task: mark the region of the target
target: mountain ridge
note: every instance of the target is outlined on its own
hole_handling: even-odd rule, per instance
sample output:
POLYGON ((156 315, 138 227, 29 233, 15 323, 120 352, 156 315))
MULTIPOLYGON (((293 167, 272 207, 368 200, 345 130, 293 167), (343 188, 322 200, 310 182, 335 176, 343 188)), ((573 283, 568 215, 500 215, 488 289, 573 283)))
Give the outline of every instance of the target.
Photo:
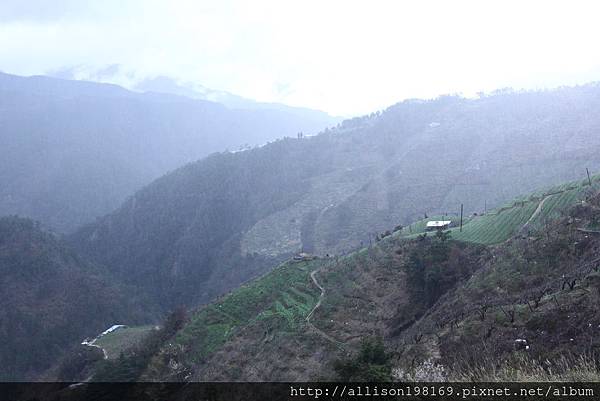
MULTIPOLYGON (((384 112, 349 120, 314 137, 280 140, 262 147, 235 153, 221 153, 188 165, 162 177, 136 194, 122 208, 68 237, 74 247, 92 259, 115 270, 126 283, 143 271, 156 273, 167 283, 177 283, 185 276, 189 279, 161 292, 163 299, 190 305, 206 302, 241 283, 276 266, 277 262, 303 250, 321 255, 344 253, 372 240, 375 233, 417 220, 424 214, 445 214, 459 210, 462 202, 466 214, 482 213, 485 203, 491 208, 536 188, 583 177, 586 169, 600 171, 600 140, 596 133, 600 126, 594 112, 600 105, 600 88, 595 85, 544 92, 506 93, 472 100, 448 96, 429 101, 406 101, 390 107, 384 112), (177 290, 179 284, 189 289, 182 292, 177 290)), ((144 280, 146 291, 156 291, 156 285, 144 280)))
POLYGON ((214 152, 260 145, 286 135, 296 135, 299 131, 316 132, 338 121, 323 114, 309 116, 271 110, 232 110, 218 103, 166 94, 143 94, 129 91, 116 85, 64 80, 40 76, 29 78, 0 74, 0 133, 3 143, 0 153, 0 215, 16 214, 32 218, 57 231, 68 232, 113 210, 136 190, 169 171, 214 152))
POLYGON ((261 102, 253 100, 224 91, 214 90, 201 85, 190 83, 181 84, 171 78, 164 76, 159 76, 138 82, 131 90, 147 93, 166 93, 183 96, 191 98, 212 101, 222 104, 231 109, 271 109, 299 114, 310 113, 317 113, 323 115, 328 114, 325 112, 305 107, 291 106, 285 104, 273 102, 261 102))

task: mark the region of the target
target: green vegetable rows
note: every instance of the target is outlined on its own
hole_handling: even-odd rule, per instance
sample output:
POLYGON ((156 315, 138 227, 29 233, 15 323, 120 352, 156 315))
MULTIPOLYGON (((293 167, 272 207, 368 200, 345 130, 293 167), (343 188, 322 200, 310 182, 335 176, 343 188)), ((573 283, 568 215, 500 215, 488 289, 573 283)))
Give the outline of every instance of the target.
MULTIPOLYGON (((593 176, 591 188, 587 180, 567 183, 517 198, 509 204, 482 216, 476 216, 464 223, 462 232, 456 227, 451 229, 453 239, 484 244, 493 244, 503 242, 516 233, 532 216, 542 199, 546 198, 539 212, 530 223, 529 227, 533 229, 540 228, 549 220, 559 217, 561 213, 566 210, 580 200, 584 199, 587 191, 600 189, 600 176, 593 176)), ((409 228, 405 227, 400 234, 408 238, 414 238, 425 231, 426 222, 432 220, 440 220, 443 216, 435 216, 413 223, 409 228)))
POLYGON ((270 325, 283 326, 283 330, 295 330, 318 301, 319 292, 310 279, 310 273, 318 268, 320 261, 316 260, 311 262, 293 263, 287 263, 259 279, 245 285, 216 302, 195 313, 191 321, 175 338, 175 342, 184 346, 189 350, 191 359, 198 361, 208 356, 229 339, 240 328, 248 326, 254 322, 267 320, 270 325))
POLYGON ((501 212, 497 214, 489 214, 475 218, 470 222, 464 226, 461 233, 458 228, 452 229, 452 238, 460 240, 484 244, 492 244, 501 242, 507 239, 526 223, 538 206, 538 202, 529 202, 522 206, 517 206, 501 212))

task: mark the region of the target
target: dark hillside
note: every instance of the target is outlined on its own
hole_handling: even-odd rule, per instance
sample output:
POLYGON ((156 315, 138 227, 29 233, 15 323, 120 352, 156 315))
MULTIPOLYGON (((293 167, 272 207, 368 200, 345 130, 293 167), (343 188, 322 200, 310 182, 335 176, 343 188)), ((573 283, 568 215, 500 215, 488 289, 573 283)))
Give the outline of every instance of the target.
POLYGON ((389 375, 401 380, 502 380, 597 379, 598 347, 596 332, 599 328, 597 272, 600 267, 600 235, 597 229, 600 218, 600 195, 596 193, 564 210, 563 215, 524 236, 520 235, 499 245, 489 247, 453 240, 448 232, 411 239, 392 236, 348 256, 284 264, 271 273, 250 283, 192 314, 189 323, 153 358, 144 377, 148 379, 209 380, 292 380, 335 379, 343 371, 358 369, 348 357, 363 347, 365 339, 382 338, 390 364, 389 375))
POLYGON ((568 215, 552 222, 528 236, 514 238, 504 245, 493 250, 492 258, 463 286, 447 294, 416 324, 403 334, 403 342, 410 343, 411 336, 424 335, 420 344, 407 344, 401 360, 439 356, 439 362, 464 373, 465 378, 480 380, 492 372, 491 361, 503 361, 520 355, 540 361, 547 359, 556 365, 563 357, 575 357, 583 355, 598 359, 597 332, 600 328, 600 315, 596 306, 598 301, 598 270, 600 266, 600 232, 587 228, 596 225, 600 218, 600 196, 596 196, 570 210, 568 215))
POLYGON ((223 292, 263 272, 290 253, 272 256, 255 253, 241 254, 240 249, 241 235, 259 220, 297 202, 307 192, 306 179, 327 168, 328 162, 319 154, 314 155, 309 169, 303 168, 305 143, 296 141, 282 141, 269 147, 236 154, 214 155, 160 179, 136 194, 119 210, 96 224, 86 227, 73 237, 75 246, 86 254, 110 267, 126 282, 135 283, 150 292, 156 303, 167 310, 181 304, 195 304, 208 301, 223 292))
POLYGON ((128 289, 114 285, 106 272, 84 261, 53 235, 42 231, 34 221, 13 217, 0 218, 0 294, 2 307, 0 313, 0 381, 33 380, 50 367, 67 351, 87 337, 92 337, 113 324, 125 322, 134 323, 151 319, 153 313, 149 308, 142 312, 140 306, 141 296, 128 289))

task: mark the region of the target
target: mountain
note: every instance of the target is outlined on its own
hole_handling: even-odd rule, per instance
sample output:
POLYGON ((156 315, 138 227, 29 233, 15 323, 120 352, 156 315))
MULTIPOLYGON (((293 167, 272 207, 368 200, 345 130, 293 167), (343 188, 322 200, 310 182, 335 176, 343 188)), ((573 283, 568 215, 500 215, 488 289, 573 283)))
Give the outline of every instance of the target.
POLYGON ((0 381, 35 380, 86 337, 94 336, 111 325, 122 322, 139 323, 152 319, 151 308, 141 309, 142 299, 133 289, 116 285, 105 270, 85 261, 53 234, 41 230, 39 224, 27 219, 12 217, 0 218, 0 292, 3 306, 0 311, 0 381))
POLYGON ((321 112, 308 113, 291 108, 283 110, 268 109, 234 110, 217 103, 168 94, 131 92, 115 85, 57 79, 40 76, 28 77, 0 74, 0 211, 0 215, 18 214, 38 220, 51 229, 66 233, 113 210, 135 191, 168 171, 217 151, 261 145, 271 140, 288 135, 296 136, 299 131, 314 133, 339 121, 321 112))
POLYGON ((280 140, 263 147, 241 152, 216 154, 167 174, 136 193, 117 210, 69 236, 70 243, 83 254, 109 268, 125 283, 135 283, 152 295, 159 306, 168 310, 181 304, 195 305, 207 302, 248 280, 272 269, 280 261, 301 250, 319 255, 342 254, 372 240, 374 236, 399 224, 405 225, 428 215, 455 215, 463 203, 465 216, 498 206, 518 195, 559 182, 585 177, 587 167, 592 171, 600 170, 600 119, 596 116, 600 105, 600 88, 597 84, 540 92, 502 92, 476 99, 446 96, 431 101, 409 100, 367 117, 349 120, 314 137, 280 140))
MULTIPOLYGON (((492 246, 454 239, 459 230, 431 233, 414 238, 399 232, 345 256, 286 262, 268 274, 196 310, 180 331, 155 354, 142 377, 147 380, 234 381, 380 380, 423 381, 455 380, 498 381, 597 380, 599 376, 596 364, 600 315, 598 310, 600 253, 600 182, 597 176, 591 188, 587 183, 570 183, 565 187, 515 200, 513 208, 529 211, 529 220, 503 219, 513 229, 507 240, 492 246), (518 202, 530 203, 541 207, 536 212, 518 202)), ((465 229, 505 231, 503 226, 478 216, 465 225, 465 229)), ((489 213, 495 220, 511 215, 510 209, 500 208, 489 213)))
POLYGON ((166 76, 160 76, 144 80, 136 84, 132 89, 136 91, 162 93, 184 96, 195 99, 210 101, 222 104, 231 109, 266 110, 275 110, 302 116, 306 119, 306 123, 315 122, 315 127, 305 129, 310 133, 317 133, 323 126, 331 125, 332 117, 321 111, 305 108, 288 106, 280 103, 275 103, 259 102, 249 99, 224 91, 220 91, 211 89, 198 84, 190 83, 180 83, 166 76), (321 124, 317 123, 322 120, 321 124))

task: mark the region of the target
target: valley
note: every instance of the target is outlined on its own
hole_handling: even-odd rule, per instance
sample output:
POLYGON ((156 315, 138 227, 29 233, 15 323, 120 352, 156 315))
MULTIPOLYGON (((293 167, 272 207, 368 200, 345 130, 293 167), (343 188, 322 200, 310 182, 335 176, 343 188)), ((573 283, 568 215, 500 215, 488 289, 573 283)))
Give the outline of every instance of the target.
POLYGON ((255 147, 285 136, 296 136, 298 132, 316 133, 341 121, 320 111, 289 107, 283 108, 251 109, 251 102, 233 109, 211 101, 157 92, 133 92, 117 85, 51 78, 43 76, 21 77, 0 72, 0 212, 0 216, 16 214, 40 221, 48 229, 61 233, 70 233, 115 209, 134 192, 170 171, 214 153, 255 147))
MULTIPOLYGON (((580 244, 580 235, 592 237, 599 226, 595 216, 566 234, 555 226, 571 209, 594 199, 600 187, 599 176, 583 179, 587 171, 600 171, 600 143, 595 133, 600 124, 593 111, 599 104, 599 87, 595 84, 543 92, 504 92, 474 99, 446 96, 426 101, 409 100, 364 117, 347 120, 314 136, 283 137, 263 146, 236 152, 218 152, 173 170, 134 192, 117 209, 66 235, 54 234, 31 220, 8 217, 6 233, 18 237, 21 230, 35 234, 24 237, 19 253, 11 242, 7 263, 17 263, 23 269, 14 279, 33 310, 49 303, 57 307, 49 315, 71 323, 71 312, 90 324, 84 327, 70 326, 63 342, 47 348, 55 334, 54 328, 35 329, 36 335, 1 352, 15 361, 5 364, 4 377, 123 380, 327 380, 340 377, 364 342, 380 338, 396 368, 405 372, 431 360, 450 367, 465 359, 447 349, 461 349, 464 338, 455 331, 462 324, 473 330, 484 330, 463 315, 449 323, 429 320, 437 304, 463 291, 478 302, 477 296, 464 288, 486 269, 498 269, 493 256, 498 252, 538 265, 551 263, 544 252, 562 252, 564 245, 551 244, 552 236, 580 244), (23 261, 41 244, 52 244, 39 263, 58 277, 81 277, 85 292, 54 282, 44 285, 35 264, 23 261), (78 344, 85 338, 97 335, 115 322, 129 326, 99 338, 91 348, 78 344), (450 220, 453 226, 438 235, 426 230, 427 221, 450 220), (39 359, 21 359, 15 349, 39 349, 39 359), (314 260, 292 258, 301 252, 317 256, 314 260), (458 226, 461 203, 464 207, 463 228, 458 226), (70 310, 64 305, 80 298, 70 310), (99 299, 91 307, 86 297, 99 299)), ((498 294, 485 309, 495 308, 499 311, 485 329, 500 333, 502 315, 515 322, 524 295, 517 291, 513 303, 504 300, 508 293, 498 294)), ((20 309, 3 320, 4 327, 17 320, 19 332, 30 332, 27 311, 20 309)), ((582 276, 563 285, 592 292, 582 276)), ((536 269, 530 279, 536 283, 546 280, 536 269)), ((572 250, 564 257, 587 258, 586 254, 572 250)), ((554 305, 568 295, 553 292, 554 305)), ((6 291, 10 299, 21 299, 15 290, 6 291)), ((508 355, 506 343, 501 344, 498 355, 508 355)), ((531 337, 526 321, 521 329, 531 337)), ((454 371, 473 374, 457 367, 454 371)))
POLYGON ((588 371, 565 371, 580 353, 590 352, 596 344, 592 333, 587 334, 586 324, 594 331, 599 318, 595 310, 595 272, 600 265, 595 256, 600 237, 590 237, 579 229, 600 218, 598 177, 594 177, 592 187, 586 182, 573 182, 561 186, 563 193, 552 189, 517 198, 513 204, 489 211, 489 216, 501 216, 528 198, 532 205, 521 219, 502 217, 502 225, 495 219, 484 219, 475 225, 477 231, 469 231, 468 226, 478 220, 471 220, 463 227, 464 239, 456 239, 457 228, 439 233, 404 235, 397 233, 347 255, 302 262, 288 261, 263 277, 255 280, 191 314, 190 319, 169 345, 155 355, 142 376, 142 380, 268 380, 296 381, 337 379, 336 362, 358 351, 365 339, 378 337, 383 339, 396 373, 411 377, 423 364, 445 366, 451 380, 521 380, 529 374, 542 374, 535 361, 546 358, 555 366, 555 375, 593 374, 588 371), (508 376, 508 365, 492 374, 490 359, 507 359, 521 376, 508 376), (481 238, 502 239, 493 245, 483 246, 481 238), (570 314, 580 317, 563 326, 561 320, 570 314), (484 237, 472 233, 488 233, 496 229, 500 234, 484 237), (469 347, 485 347, 486 352, 469 351, 469 347), (503 238, 508 226, 512 235, 503 238), (560 358, 552 352, 560 348, 560 358))
POLYGON ((444 0, 356 2, 339 1, 72 1, 1 0, 0 15, 0 398, 15 401, 180 401, 291 400, 365 397, 446 399, 495 397, 561 399, 600 394, 600 56, 593 50, 600 35, 600 3, 444 0))
MULTIPOLYGON (((594 85, 545 92, 504 93, 472 100, 449 96, 427 101, 404 101, 380 113, 345 121, 337 127, 312 137, 283 139, 262 147, 241 152, 216 154, 180 168, 138 191, 115 211, 67 236, 68 243, 85 257, 108 268, 124 283, 135 283, 164 312, 179 305, 193 306, 206 303, 247 281, 267 272, 297 252, 305 251, 323 256, 345 254, 374 240, 375 234, 384 232, 399 224, 408 226, 426 215, 455 215, 463 203, 465 216, 479 215, 454 237, 490 244, 507 240, 517 226, 524 225, 539 203, 539 199, 519 200, 523 206, 508 205, 497 217, 485 212, 485 205, 494 208, 530 191, 585 177, 585 169, 600 170, 600 143, 594 133, 600 122, 592 117, 599 89, 594 85), (488 218, 496 221, 503 229, 484 232, 488 218), (565 121, 580 121, 578 130, 573 131, 565 121), (444 142, 444 152, 431 152, 444 142), (528 151, 534 145, 538 152, 528 151)), ((576 192, 568 191, 547 201, 565 201, 576 192)))

